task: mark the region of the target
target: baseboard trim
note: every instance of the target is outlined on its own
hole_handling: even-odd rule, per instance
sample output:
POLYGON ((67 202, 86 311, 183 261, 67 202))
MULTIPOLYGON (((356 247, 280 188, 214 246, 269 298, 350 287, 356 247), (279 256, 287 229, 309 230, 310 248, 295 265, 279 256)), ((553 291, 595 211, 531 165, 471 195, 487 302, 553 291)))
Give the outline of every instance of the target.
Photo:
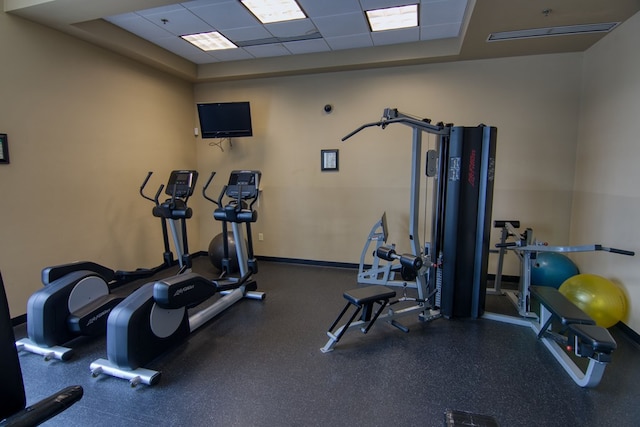
POLYGON ((12 321, 12 326, 15 327, 22 324, 26 323, 27 319, 27 317, 26 313, 24 314, 23 314, 11 319, 12 321))
POLYGON ((263 256, 256 256, 256 259, 270 262, 281 263, 294 264, 315 266, 326 267, 345 268, 350 269, 358 269, 359 264, 327 261, 322 261, 302 259, 292 258, 277 257, 263 256))
POLYGON ((630 339, 635 344, 640 347, 640 334, 639 334, 632 329, 627 325, 621 321, 614 326, 630 339))

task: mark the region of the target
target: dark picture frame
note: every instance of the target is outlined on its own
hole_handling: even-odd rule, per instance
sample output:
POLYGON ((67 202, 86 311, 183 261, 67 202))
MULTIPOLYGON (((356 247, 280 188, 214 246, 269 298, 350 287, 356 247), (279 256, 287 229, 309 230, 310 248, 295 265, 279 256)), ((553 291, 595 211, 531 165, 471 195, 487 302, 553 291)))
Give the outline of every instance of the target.
POLYGON ((321 150, 321 171, 339 171, 339 149, 327 149, 325 150, 321 150))
POLYGON ((7 134, 3 133, 0 133, 0 164, 6 164, 10 163, 9 159, 8 138, 7 134))

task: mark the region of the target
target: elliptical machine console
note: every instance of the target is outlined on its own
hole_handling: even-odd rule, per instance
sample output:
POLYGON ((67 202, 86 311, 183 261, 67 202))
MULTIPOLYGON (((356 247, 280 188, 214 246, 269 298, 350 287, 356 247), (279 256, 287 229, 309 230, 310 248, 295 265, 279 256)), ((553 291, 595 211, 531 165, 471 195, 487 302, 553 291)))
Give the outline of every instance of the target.
POLYGON ((187 200, 193 193, 198 174, 195 170, 177 170, 171 172, 166 188, 166 194, 172 196, 163 202, 158 201, 165 186, 161 184, 153 198, 144 194, 144 190, 152 174, 148 173, 139 190, 142 197, 155 203, 152 214, 161 219, 164 244, 163 264, 152 268, 140 268, 133 271, 117 271, 93 262, 83 261, 48 267, 42 270, 42 281, 45 286, 36 292, 29 298, 27 306, 27 337, 16 342, 19 349, 45 356, 46 360, 53 358, 67 361, 72 355, 72 349, 62 345, 79 336, 97 336, 105 333, 108 316, 112 309, 131 293, 134 281, 150 277, 176 264, 169 243, 167 224, 171 227, 174 244, 181 267, 191 265, 191 260, 188 250, 186 226, 186 220, 192 216, 192 210, 187 205, 187 200), (179 221, 182 229, 182 241, 178 238, 175 222, 179 221), (132 286, 123 287, 126 283, 132 286))

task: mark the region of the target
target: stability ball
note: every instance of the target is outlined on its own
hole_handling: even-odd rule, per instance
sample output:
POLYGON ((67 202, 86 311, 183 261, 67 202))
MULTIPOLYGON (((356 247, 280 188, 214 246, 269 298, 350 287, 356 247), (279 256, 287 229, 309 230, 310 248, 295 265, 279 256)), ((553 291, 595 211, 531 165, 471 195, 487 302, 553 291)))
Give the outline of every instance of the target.
MULTIPOLYGON (((208 255, 211 262, 218 270, 222 271, 222 261, 224 258, 223 233, 219 233, 210 242, 208 250, 208 255)), ((232 232, 227 233, 229 256, 229 267, 231 271, 227 272, 230 274, 237 272, 239 269, 235 244, 234 236, 232 232)))
POLYGON ((598 326, 608 328, 614 325, 625 317, 627 310, 627 302, 624 292, 615 284, 606 278, 592 274, 579 274, 568 279, 560 286, 559 291, 594 320, 598 326))
POLYGON ((564 281, 573 276, 579 274, 579 269, 571 259, 559 253, 551 252, 538 252, 535 260, 533 260, 531 268, 531 284, 538 286, 548 286, 558 289, 564 281))

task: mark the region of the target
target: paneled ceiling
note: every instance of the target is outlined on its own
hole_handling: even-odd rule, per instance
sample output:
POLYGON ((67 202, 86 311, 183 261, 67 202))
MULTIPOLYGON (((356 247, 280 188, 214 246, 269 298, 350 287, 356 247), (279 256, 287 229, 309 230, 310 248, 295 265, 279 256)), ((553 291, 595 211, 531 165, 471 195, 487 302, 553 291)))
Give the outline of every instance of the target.
POLYGON ((581 52, 593 45, 607 33, 585 33, 539 37, 493 42, 487 42, 488 34, 505 31, 525 30, 584 24, 623 22, 640 10, 640 0, 297 0, 308 18, 284 23, 261 24, 238 0, 195 0, 181 3, 169 0, 4 0, 5 11, 59 30, 192 81, 210 81, 435 62, 566 52, 581 52), (369 30, 364 11, 378 8, 419 3, 419 27, 374 33, 369 30), (205 52, 183 40, 178 36, 218 30, 240 48, 205 52))

